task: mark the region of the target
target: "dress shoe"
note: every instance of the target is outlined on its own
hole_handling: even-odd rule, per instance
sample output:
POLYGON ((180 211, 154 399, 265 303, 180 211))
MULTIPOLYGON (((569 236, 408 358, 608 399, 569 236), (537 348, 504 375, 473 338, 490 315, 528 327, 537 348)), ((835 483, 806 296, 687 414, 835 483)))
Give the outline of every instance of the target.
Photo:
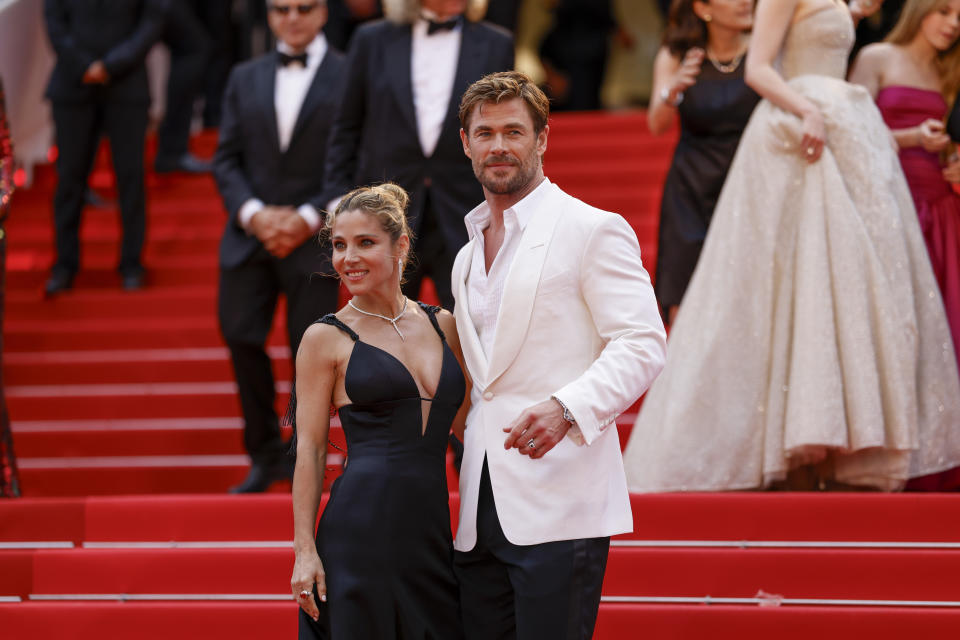
POLYGON ((258 493, 266 491, 273 482, 292 479, 294 463, 291 457, 289 462, 285 460, 271 464, 252 464, 247 476, 243 482, 229 489, 229 493, 235 494, 248 493, 258 493))
POLYGON ((154 166, 154 173, 171 173, 175 172, 196 173, 210 173, 212 170, 212 162, 203 160, 189 153, 177 157, 162 156, 158 155, 155 159, 154 166))
POLYGON ((73 285, 74 274, 62 271, 53 271, 50 276, 45 285, 45 295, 51 296, 63 291, 71 289, 73 285))
POLYGON ((145 273, 141 271, 140 271, 121 274, 122 288, 127 291, 136 291, 141 289, 144 287, 145 273))

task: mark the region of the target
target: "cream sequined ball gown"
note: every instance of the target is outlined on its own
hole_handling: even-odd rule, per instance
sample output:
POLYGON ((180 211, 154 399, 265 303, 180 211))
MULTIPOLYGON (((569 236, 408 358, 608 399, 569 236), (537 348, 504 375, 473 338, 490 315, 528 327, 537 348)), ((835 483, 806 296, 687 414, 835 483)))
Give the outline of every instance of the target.
POLYGON ((894 490, 908 478, 960 465, 960 385, 947 321, 909 192, 888 132, 867 90, 844 81, 847 56, 855 36, 847 6, 819 0, 802 2, 784 41, 779 68, 790 85, 822 109, 827 131, 825 149, 819 161, 809 165, 801 155, 801 120, 763 100, 753 113, 725 183, 700 260, 670 336, 666 368, 647 395, 624 456, 630 487, 635 492, 758 488, 785 478, 790 469, 816 461, 836 482, 894 490))

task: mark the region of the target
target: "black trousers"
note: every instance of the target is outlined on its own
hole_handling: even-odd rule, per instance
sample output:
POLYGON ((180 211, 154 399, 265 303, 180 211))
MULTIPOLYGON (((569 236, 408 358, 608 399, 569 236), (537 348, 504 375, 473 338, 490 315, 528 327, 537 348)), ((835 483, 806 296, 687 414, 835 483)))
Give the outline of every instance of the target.
POLYGON ((172 0, 167 10, 163 39, 170 52, 170 71, 167 84, 165 116, 158 130, 157 155, 168 158, 178 158, 187 152, 194 103, 202 89, 208 61, 213 51, 213 41, 196 14, 192 4, 186 0, 172 0))
MULTIPOLYGON (((596 621, 609 546, 609 537, 560 541, 527 546, 514 545, 506 539, 498 519, 486 459, 482 470, 477 519, 477 543, 470 552, 455 552, 454 565, 461 591, 461 605, 465 637, 470 640, 591 640, 596 621)), ((535 509, 530 516, 536 518, 535 509)))
POLYGON ((112 102, 102 98, 88 102, 78 103, 53 102, 53 115, 59 152, 57 160, 58 182, 54 198, 54 220, 57 255, 53 270, 73 274, 78 271, 80 258, 79 228, 88 180, 102 131, 109 140, 117 182, 123 231, 119 267, 121 274, 132 274, 142 270, 141 257, 145 236, 144 140, 147 122, 147 104, 112 102))
POLYGON ((404 294, 411 299, 418 300, 424 277, 430 277, 435 286, 441 306, 447 310, 453 312, 454 300, 451 287, 451 272, 456 255, 461 247, 451 247, 447 245, 444 234, 437 220, 437 214, 433 209, 428 189, 419 229, 413 243, 412 252, 413 260, 408 264, 402 289, 404 294))
POLYGON ((244 419, 244 440, 247 451, 255 464, 271 465, 282 460, 285 450, 274 405, 276 397, 271 362, 266 350, 266 341, 274 319, 279 295, 284 294, 287 302, 287 330, 290 347, 294 359, 303 334, 310 324, 324 315, 336 311, 339 282, 336 278, 304 270, 297 254, 302 251, 315 251, 314 246, 300 248, 283 260, 273 257, 262 247, 249 259, 237 268, 221 269, 218 308, 221 331, 230 352, 244 419))

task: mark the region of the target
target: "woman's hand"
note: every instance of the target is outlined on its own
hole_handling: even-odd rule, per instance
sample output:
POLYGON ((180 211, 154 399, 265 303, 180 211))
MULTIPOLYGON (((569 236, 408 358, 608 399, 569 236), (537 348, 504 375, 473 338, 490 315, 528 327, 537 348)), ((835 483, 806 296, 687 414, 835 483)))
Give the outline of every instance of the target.
POLYGON ((291 579, 291 589, 294 598, 302 609, 316 622, 320 616, 317 604, 314 598, 314 585, 316 585, 316 594, 321 601, 326 601, 326 595, 325 574, 321 560, 315 550, 310 550, 297 553, 293 573, 291 579))
POLYGON ((960 157, 959 159, 955 153, 950 158, 947 164, 942 171, 943 178, 948 182, 956 184, 960 184, 960 157))
POLYGON ((825 141, 825 126, 822 114, 819 109, 813 108, 806 112, 802 119, 802 128, 803 136, 801 142, 801 152, 806 160, 811 164, 817 161, 820 157, 822 153, 825 141))
POLYGON ((705 56, 704 48, 694 47, 687 51, 679 67, 671 79, 668 90, 669 94, 669 103, 674 104, 678 95, 684 92, 696 83, 697 78, 701 71, 701 66, 705 56))
POLYGON ((937 153, 945 149, 950 143, 950 138, 946 132, 944 123, 935 119, 927 119, 917 127, 917 132, 919 145, 929 152, 937 153))

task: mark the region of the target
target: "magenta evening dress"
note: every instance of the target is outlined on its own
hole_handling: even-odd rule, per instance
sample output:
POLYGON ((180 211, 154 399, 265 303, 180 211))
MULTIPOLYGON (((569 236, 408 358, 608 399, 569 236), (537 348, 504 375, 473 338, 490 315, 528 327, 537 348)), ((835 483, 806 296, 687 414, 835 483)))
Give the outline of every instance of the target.
MULTIPOLYGON (((942 165, 939 154, 927 151, 920 147, 900 149, 899 156, 915 205, 921 228, 936 279, 942 295, 955 349, 960 345, 960 197, 942 175, 942 165)), ((876 102, 887 125, 892 129, 901 129, 916 126, 928 119, 943 120, 948 107, 940 92, 904 86, 890 86, 879 90, 876 102)), ((960 467, 941 473, 913 479, 908 484, 908 488, 926 490, 960 489, 960 467)))

